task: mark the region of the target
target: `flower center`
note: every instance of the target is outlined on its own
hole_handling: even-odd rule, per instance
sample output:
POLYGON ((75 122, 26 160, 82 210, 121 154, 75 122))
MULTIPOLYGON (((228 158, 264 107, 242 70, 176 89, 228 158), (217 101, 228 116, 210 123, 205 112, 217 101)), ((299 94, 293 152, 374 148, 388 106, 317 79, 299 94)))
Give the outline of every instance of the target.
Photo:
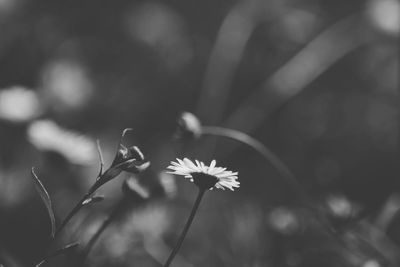
POLYGON ((202 189, 210 189, 215 186, 215 185, 218 181, 218 178, 214 176, 200 172, 196 172, 191 174, 193 178, 194 183, 199 187, 202 189))

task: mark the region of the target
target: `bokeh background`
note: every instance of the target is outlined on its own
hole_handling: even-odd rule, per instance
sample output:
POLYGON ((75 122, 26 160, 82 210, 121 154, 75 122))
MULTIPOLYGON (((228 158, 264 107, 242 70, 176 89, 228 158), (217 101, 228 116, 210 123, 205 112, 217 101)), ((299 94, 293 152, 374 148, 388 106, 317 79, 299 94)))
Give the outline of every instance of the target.
MULTIPOLYGON (((162 266, 179 235, 195 197, 196 189, 190 182, 164 174, 165 167, 177 157, 190 156, 209 162, 215 158, 219 164, 239 173, 241 188, 235 192, 213 191, 206 195, 193 225, 173 266, 242 267, 354 266, 367 267, 400 266, 400 252, 399 105, 398 96, 400 5, 399 0, 240 0, 172 0, 168 1, 100 0, 0 0, 0 267, 28 266, 48 249, 50 225, 46 210, 35 190, 29 171, 33 166, 51 196, 58 224, 93 182, 98 172, 98 158, 95 140, 100 139, 106 166, 112 161, 123 128, 134 128, 125 139, 125 143, 138 145, 151 161, 151 168, 136 177, 143 183, 151 186, 159 182, 166 188, 166 197, 149 200, 141 206, 127 202, 123 213, 110 225, 89 256, 86 266, 162 266), (235 142, 209 137, 184 141, 173 138, 177 119, 182 111, 189 111, 197 115, 204 125, 224 126, 243 131, 255 137, 267 146, 289 167, 315 207, 311 209, 302 203, 274 167, 252 150, 235 142)), ((75 241, 82 243, 79 248, 51 260, 44 266, 74 266, 74 260, 90 237, 122 198, 121 184, 129 175, 123 174, 100 190, 106 200, 82 210, 74 219, 53 248, 75 241)))

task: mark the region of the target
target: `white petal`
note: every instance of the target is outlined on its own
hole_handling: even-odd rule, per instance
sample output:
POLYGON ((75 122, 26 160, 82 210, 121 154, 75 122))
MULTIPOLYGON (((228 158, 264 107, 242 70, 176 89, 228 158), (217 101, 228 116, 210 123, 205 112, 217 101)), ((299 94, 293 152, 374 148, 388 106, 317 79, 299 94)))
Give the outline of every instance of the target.
POLYGON ((201 169, 202 169, 202 168, 200 163, 201 162, 196 159, 195 161, 198 168, 201 169))
POLYGON ((208 167, 206 166, 205 165, 203 162, 200 162, 201 166, 202 166, 202 170, 204 173, 208 173, 208 167))
POLYGON ((212 160, 209 167, 208 168, 208 174, 212 174, 213 170, 216 165, 216 161, 214 160, 212 160))
POLYGON ((216 175, 221 173, 225 171, 227 169, 225 168, 219 167, 215 167, 211 175, 216 175))
POLYGON ((237 177, 238 173, 236 171, 235 173, 228 171, 226 171, 224 172, 215 176, 219 177, 217 178, 223 178, 232 176, 233 177, 237 177))
POLYGON ((214 185, 216 186, 215 187, 219 189, 225 190, 225 188, 221 185, 218 183, 214 185))
POLYGON ((183 159, 187 167, 196 172, 197 170, 197 172, 201 170, 198 168, 197 167, 192 161, 187 158, 185 158, 183 159))

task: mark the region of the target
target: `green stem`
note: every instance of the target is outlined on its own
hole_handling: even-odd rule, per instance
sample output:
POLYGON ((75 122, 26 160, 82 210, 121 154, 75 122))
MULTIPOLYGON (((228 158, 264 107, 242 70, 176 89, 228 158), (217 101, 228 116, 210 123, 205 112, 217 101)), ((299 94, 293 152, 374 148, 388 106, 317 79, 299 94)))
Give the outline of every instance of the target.
POLYGON ((304 205, 314 212, 314 213, 322 225, 325 226, 329 233, 335 237, 333 238, 337 238, 330 224, 325 217, 321 214, 311 198, 299 183, 293 174, 287 166, 271 151, 262 143, 256 139, 247 134, 237 130, 226 128, 214 126, 202 126, 202 134, 206 135, 210 135, 224 137, 229 138, 247 145, 263 156, 278 172, 285 181, 287 185, 291 186, 292 190, 296 193, 299 200, 301 200, 304 205))
POLYGON ((183 230, 174 248, 169 257, 164 265, 164 267, 168 267, 178 252, 181 246, 190 227, 193 221, 193 220, 198 208, 204 194, 206 190, 204 189, 199 189, 198 195, 194 204, 191 212, 183 230))
POLYGON ((122 202, 125 200, 123 199, 122 199, 113 210, 111 213, 98 229, 94 235, 91 238, 87 244, 82 254, 81 259, 81 263, 80 261, 81 266, 83 265, 87 257, 94 246, 100 237, 101 235, 105 230, 117 216, 121 211, 124 206, 122 202))
POLYGON ((80 244, 76 243, 71 243, 55 251, 54 251, 50 254, 49 254, 43 258, 40 262, 35 265, 35 267, 39 267, 40 266, 44 263, 49 259, 68 252, 72 249, 78 246, 80 244))
POLYGON ((82 207, 84 207, 84 201, 90 197, 100 186, 100 185, 97 181, 81 199, 68 214, 57 229, 55 233, 55 236, 57 236, 63 229, 72 218, 73 216, 79 212, 82 207))
POLYGON ((307 203, 310 202, 308 195, 304 191, 304 190, 300 185, 293 174, 287 166, 269 149, 262 143, 256 139, 247 134, 237 130, 226 128, 214 126, 202 126, 202 134, 206 135, 210 135, 224 137, 240 142, 247 145, 253 149, 266 159, 268 163, 275 167, 275 168, 288 185, 290 185, 293 189, 299 196, 303 200, 307 203))

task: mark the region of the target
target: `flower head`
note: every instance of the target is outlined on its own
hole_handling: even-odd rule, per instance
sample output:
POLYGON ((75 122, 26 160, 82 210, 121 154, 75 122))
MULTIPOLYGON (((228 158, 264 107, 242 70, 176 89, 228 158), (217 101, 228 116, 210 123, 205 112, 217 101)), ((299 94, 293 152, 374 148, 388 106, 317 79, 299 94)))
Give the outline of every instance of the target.
POLYGON ((219 189, 223 189, 227 188, 233 191, 235 187, 238 188, 240 184, 237 180, 238 178, 238 172, 227 171, 226 168, 220 167, 216 167, 216 161, 212 160, 209 166, 206 166, 202 161, 195 160, 195 163, 185 157, 183 160, 177 159, 177 162, 171 161, 171 165, 166 168, 172 171, 167 172, 169 173, 183 176, 189 179, 193 182, 201 189, 213 189, 214 187, 219 189))
POLYGON ((99 175, 98 179, 100 183, 98 184, 103 184, 116 177, 123 171, 130 173, 139 173, 147 169, 150 165, 150 161, 147 160, 139 148, 136 146, 127 147, 122 144, 122 140, 127 131, 132 130, 128 128, 123 131, 118 147, 115 157, 110 167, 103 173, 99 175))
POLYGON ((137 146, 132 146, 128 148, 127 149, 124 145, 120 144, 120 148, 118 150, 113 162, 111 166, 111 168, 118 168, 124 171, 132 173, 138 173, 146 169, 150 164, 151 163, 147 160, 146 160, 143 154, 137 146))
POLYGON ((113 161, 111 165, 99 178, 104 182, 108 181, 119 175, 123 171, 130 173, 139 173, 143 171, 149 167, 150 163, 147 159, 145 159, 142 153, 137 146, 133 146, 127 149, 124 145, 120 144, 120 148, 119 148, 113 161))

